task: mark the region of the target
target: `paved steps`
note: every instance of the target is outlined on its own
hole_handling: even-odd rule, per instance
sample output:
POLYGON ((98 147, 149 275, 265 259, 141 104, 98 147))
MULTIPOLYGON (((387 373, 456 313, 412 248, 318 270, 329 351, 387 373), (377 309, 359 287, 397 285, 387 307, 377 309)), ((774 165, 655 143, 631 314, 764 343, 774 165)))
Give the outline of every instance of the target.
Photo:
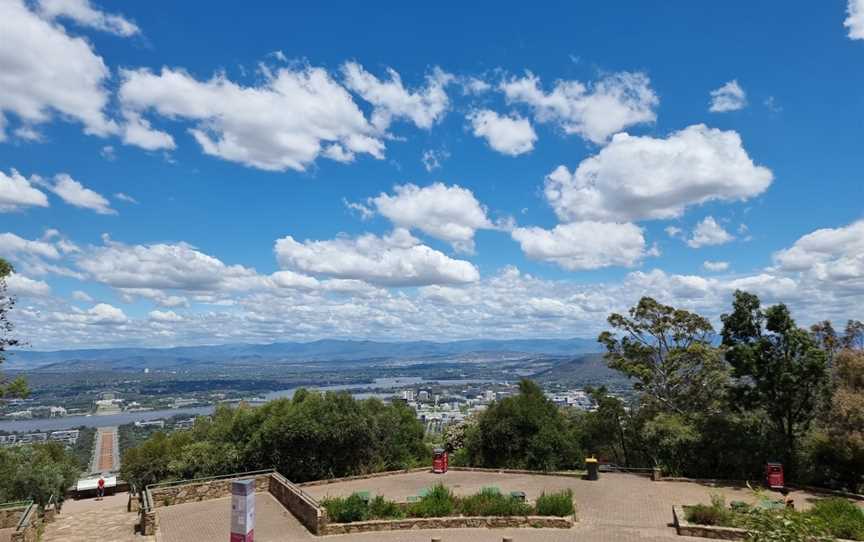
POLYGON ((66 501, 54 522, 47 524, 41 542, 155 542, 155 537, 146 537, 135 534, 136 513, 126 512, 128 494, 124 492, 109 496, 100 501, 93 499, 84 499, 76 501, 66 501))

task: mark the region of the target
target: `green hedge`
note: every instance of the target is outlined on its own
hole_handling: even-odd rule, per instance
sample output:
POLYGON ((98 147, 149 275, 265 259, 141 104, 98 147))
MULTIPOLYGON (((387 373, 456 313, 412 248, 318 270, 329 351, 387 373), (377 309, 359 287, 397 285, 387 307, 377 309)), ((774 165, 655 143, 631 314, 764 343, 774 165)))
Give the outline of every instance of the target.
POLYGON ((332 521, 339 523, 345 523, 381 519, 400 519, 406 517, 426 518, 456 516, 518 516, 539 515, 563 517, 574 514, 573 495, 571 490, 541 495, 538 499, 535 507, 513 496, 501 494, 497 489, 487 488, 476 494, 464 497, 455 496, 451 490, 442 484, 437 484, 417 501, 406 506, 387 500, 380 495, 370 499, 356 493, 348 497, 325 498, 322 503, 332 521))

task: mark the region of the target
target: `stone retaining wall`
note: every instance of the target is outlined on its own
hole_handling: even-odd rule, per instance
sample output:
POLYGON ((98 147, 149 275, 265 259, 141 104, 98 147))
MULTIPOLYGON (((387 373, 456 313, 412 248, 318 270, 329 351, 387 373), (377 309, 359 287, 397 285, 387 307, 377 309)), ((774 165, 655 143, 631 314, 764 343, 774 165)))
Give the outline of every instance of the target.
MULTIPOLYGON (((148 488, 151 496, 151 501, 153 509, 165 506, 215 499, 230 496, 232 482, 239 479, 252 478, 243 476, 236 478, 210 480, 174 485, 159 486, 148 488)), ((270 473, 254 476, 257 493, 269 490, 270 473)))
POLYGON ((492 528, 519 528, 526 527, 568 529, 574 525, 572 517, 531 516, 521 517, 456 517, 434 518, 414 518, 394 520, 379 520, 349 523, 332 523, 325 526, 320 534, 328 535, 347 534, 377 531, 396 531, 418 529, 492 528))
POLYGON ((747 532, 742 529, 726 527, 699 525, 691 523, 687 521, 683 506, 677 505, 673 507, 673 523, 676 529, 677 534, 683 536, 700 537, 705 538, 729 540, 744 540, 747 536, 747 532))
POLYGON ((322 526, 327 524, 326 512, 312 497, 305 494, 296 486, 279 474, 275 473, 270 475, 269 488, 269 493, 288 510, 311 532, 315 534, 321 534, 322 526))
POLYGON ((10 542, 37 542, 38 538, 38 527, 40 523, 40 519, 38 515, 36 506, 30 506, 24 513, 26 514, 21 525, 10 537, 10 542))
POLYGON ((27 504, 21 504, 23 505, 13 507, 0 509, 0 529, 11 528, 15 528, 20 520, 22 515, 26 510, 29 505, 27 504))
POLYGON ((141 509, 140 514, 139 532, 143 535, 148 536, 155 536, 158 529, 158 516, 154 510, 147 510, 141 509))

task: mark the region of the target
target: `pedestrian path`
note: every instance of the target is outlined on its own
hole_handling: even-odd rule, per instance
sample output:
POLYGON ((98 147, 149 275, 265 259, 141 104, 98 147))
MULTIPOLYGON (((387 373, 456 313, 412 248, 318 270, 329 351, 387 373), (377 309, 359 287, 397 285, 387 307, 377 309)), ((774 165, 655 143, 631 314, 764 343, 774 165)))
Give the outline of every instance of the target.
POLYGON ((138 517, 137 513, 127 511, 128 494, 124 492, 109 496, 100 501, 93 499, 84 499, 76 501, 66 501, 54 522, 47 524, 41 542, 91 542, 95 541, 128 542, 155 542, 155 537, 147 537, 135 534, 135 524, 138 517))
POLYGON ((98 427, 96 434, 94 452, 90 470, 92 474, 106 474, 118 471, 120 466, 119 463, 118 434, 117 427, 98 427))

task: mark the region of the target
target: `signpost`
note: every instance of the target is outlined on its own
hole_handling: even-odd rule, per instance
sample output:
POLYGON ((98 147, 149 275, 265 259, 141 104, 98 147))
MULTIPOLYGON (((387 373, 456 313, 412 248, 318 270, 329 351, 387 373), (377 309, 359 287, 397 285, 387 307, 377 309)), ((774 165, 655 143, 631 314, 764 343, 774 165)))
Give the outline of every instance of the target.
POLYGON ((232 481, 231 494, 232 492, 231 528, 230 542, 254 542, 255 504, 255 480, 252 479, 232 481))

